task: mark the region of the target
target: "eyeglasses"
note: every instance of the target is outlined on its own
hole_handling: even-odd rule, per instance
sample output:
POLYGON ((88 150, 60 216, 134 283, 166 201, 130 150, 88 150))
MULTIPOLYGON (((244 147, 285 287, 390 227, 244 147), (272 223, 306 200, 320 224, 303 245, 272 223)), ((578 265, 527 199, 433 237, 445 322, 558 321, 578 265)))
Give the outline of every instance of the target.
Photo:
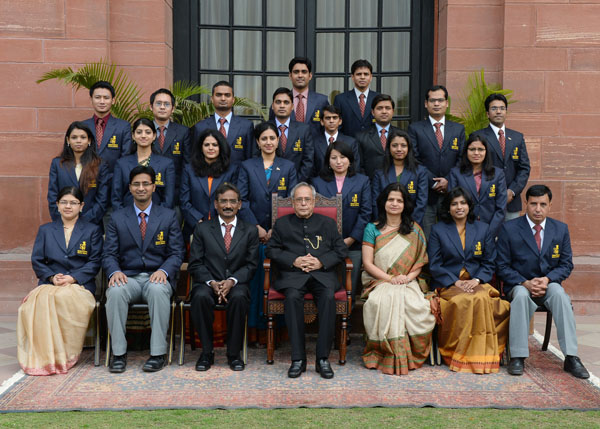
POLYGON ((169 102, 165 102, 155 101, 154 106, 159 107, 164 106, 162 107, 169 108, 173 105, 169 102))
POLYGON ((468 151, 471 152, 482 152, 480 153, 486 152, 486 149, 484 148, 470 148, 472 147, 468 148, 468 151))
POLYGON ((68 206, 75 207, 80 205, 81 203, 77 201, 70 201, 62 200, 58 202, 59 205, 67 207, 65 206, 68 206))
POLYGON ((154 184, 150 182, 134 182, 129 185, 135 188, 139 187, 141 186, 145 188, 150 186, 154 184))
POLYGON ((508 109, 504 106, 493 106, 488 109, 493 112, 505 111, 508 109))
POLYGON ((299 203, 297 204, 305 203, 307 204, 312 202, 314 200, 311 198, 307 197, 301 198, 303 197, 297 197, 299 198, 294 198, 294 202, 299 203))
POLYGON ((239 200, 237 199, 219 199, 217 200, 220 205, 224 205, 229 204, 233 205, 237 204, 239 200))
POLYGON ((428 102, 433 103, 442 103, 446 101, 446 99, 444 98, 436 98, 438 99, 433 98, 429 98, 428 101, 428 102))

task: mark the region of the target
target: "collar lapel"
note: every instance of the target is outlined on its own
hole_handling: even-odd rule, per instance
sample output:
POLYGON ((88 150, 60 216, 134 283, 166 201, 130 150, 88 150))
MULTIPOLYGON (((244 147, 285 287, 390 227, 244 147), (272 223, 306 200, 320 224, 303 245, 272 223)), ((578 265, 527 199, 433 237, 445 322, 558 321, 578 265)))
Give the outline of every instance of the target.
POLYGON ((126 215, 125 222, 129 230, 132 237, 140 249, 142 248, 142 244, 140 228, 138 222, 138 218, 132 205, 130 205, 126 215))
POLYGON ((530 227, 525 215, 523 215, 520 223, 520 227, 522 236, 525 242, 534 254, 539 255, 540 251, 538 250, 537 246, 532 229, 530 227))
MULTIPOLYGON (((213 219, 215 220, 211 220, 211 232, 215 241, 221 249, 224 255, 226 252, 224 242, 224 238, 222 234, 221 227, 218 220, 218 216, 213 219)), ((232 243, 237 234, 237 230, 232 237, 232 243)), ((239 221, 238 224, 239 226, 239 221)), ((231 252, 231 247, 230 250, 231 252)))
POLYGON ((316 106, 315 95, 316 94, 311 91, 309 91, 307 99, 307 106, 305 114, 305 119, 304 123, 310 123, 312 122, 313 114, 313 110, 314 112, 316 106))
POLYGON ((80 238, 82 234, 82 228, 83 228, 80 220, 78 218, 78 220, 75 225, 69 242, 69 247, 68 245, 67 251, 70 252, 73 250, 74 246, 77 246, 79 242, 80 238))
MULTIPOLYGON (((490 125, 484 130, 484 136, 488 142, 488 146, 491 146, 499 159, 503 159, 503 157, 499 143, 497 135, 494 132, 490 125)), ((506 133, 505 136, 506 138, 506 133)))
POLYGON ((433 128, 429 119, 424 120, 424 130, 425 134, 434 148, 437 152, 440 152, 440 149, 433 128))
MULTIPOLYGON (((456 248, 459 254, 464 256, 464 250, 462 247, 462 245, 456 224, 452 223, 452 224, 444 224, 448 238, 456 248)), ((467 247, 465 244, 465 250, 467 247)), ((466 238, 465 241, 466 243, 466 238)))
MULTIPOLYGON (((364 119, 361 115, 359 103, 355 92, 353 88, 352 90, 348 92, 349 97, 348 98, 348 102, 350 106, 351 110, 359 121, 361 121, 364 119)), ((368 103, 368 99, 371 95, 371 91, 369 91, 369 96, 365 101, 365 118, 368 114, 368 106, 371 106, 368 103)))
POLYGON ((158 204, 153 204, 152 210, 151 210, 147 225, 145 237, 143 242, 142 251, 145 252, 154 239, 158 228, 160 224, 160 210, 158 204))
MULTIPOLYGON (((239 221, 239 218, 233 235, 229 253, 231 254, 234 250, 236 246, 240 241, 242 237, 242 236, 245 232, 244 228, 243 223, 239 221)), ((222 240, 223 244, 223 249, 224 247, 224 240, 222 240)))
MULTIPOLYGON (((546 219, 546 227, 543 231, 544 233, 544 237, 540 254, 543 255, 548 254, 548 249, 552 244, 553 235, 553 230, 550 226, 550 223, 548 219, 546 219)), ((560 248, 559 251, 563 251, 560 248)))
MULTIPOLYGON (((462 173, 464 179, 467 184, 469 190, 474 197, 475 195, 475 199, 479 200, 479 198, 477 190, 475 181, 474 176, 471 172, 465 172, 467 173, 462 173)), ((480 189, 484 188, 483 187, 483 176, 482 179, 482 186, 480 189)))
POLYGON ((52 234, 57 242, 61 249, 65 252, 67 251, 65 238, 64 233, 64 227, 62 221, 61 222, 60 220, 53 223, 53 227, 52 234))
MULTIPOLYGON (((277 192, 278 187, 280 178, 282 174, 279 159, 277 156, 273 162, 273 166, 269 185, 267 188, 264 172, 264 165, 259 166, 263 169, 257 169, 257 174, 262 174, 262 180, 259 182, 265 184, 265 188, 267 189, 269 193, 277 192)), ((262 163, 262 158, 259 158, 261 165, 262 163)), ((285 187, 289 186, 288 182, 285 187)))
POLYGON ((468 222, 466 223, 465 242, 465 257, 469 252, 473 251, 473 243, 475 236, 475 225, 468 222))
POLYGON ((239 124, 237 120, 235 115, 232 115, 231 121, 230 121, 229 125, 229 129, 227 135, 227 139, 230 144, 234 143, 238 136, 239 132, 239 124))

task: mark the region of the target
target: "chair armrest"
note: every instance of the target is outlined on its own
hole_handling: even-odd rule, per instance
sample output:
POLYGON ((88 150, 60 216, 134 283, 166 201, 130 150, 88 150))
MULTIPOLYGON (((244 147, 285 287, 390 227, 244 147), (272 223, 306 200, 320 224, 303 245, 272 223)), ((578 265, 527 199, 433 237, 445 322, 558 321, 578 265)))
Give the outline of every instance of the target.
POLYGON ((345 287, 347 292, 350 293, 352 290, 351 277, 351 273, 353 269, 353 264, 350 258, 345 258, 345 287))

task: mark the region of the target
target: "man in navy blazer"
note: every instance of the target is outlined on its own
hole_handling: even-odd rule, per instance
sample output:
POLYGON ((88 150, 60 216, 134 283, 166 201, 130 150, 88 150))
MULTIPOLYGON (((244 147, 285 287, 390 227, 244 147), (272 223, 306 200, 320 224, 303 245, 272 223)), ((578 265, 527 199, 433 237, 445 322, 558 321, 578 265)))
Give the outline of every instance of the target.
POLYGON ((524 360, 529 356, 528 339, 530 321, 539 305, 543 305, 552 313, 557 330, 557 335, 560 347, 565 357, 564 370, 579 378, 589 378, 589 374, 577 356, 577 346, 575 320, 570 299, 561 284, 570 274, 573 268, 570 238, 567 225, 554 219, 547 217, 551 207, 552 191, 544 185, 533 185, 526 191, 526 214, 503 225, 497 240, 497 274, 504 283, 504 292, 511 300, 510 322, 509 329, 510 360, 508 372, 513 375, 522 375, 524 367, 524 360))
POLYGON ((114 212, 106 230, 103 260, 103 267, 109 280, 106 307, 108 326, 112 341, 113 358, 110 365, 110 372, 125 372, 127 343, 125 336, 125 331, 129 304, 141 301, 148 304, 151 325, 150 356, 143 367, 143 371, 152 372, 162 369, 166 361, 165 357, 168 347, 166 339, 170 313, 170 299, 176 284, 175 280, 184 256, 184 245, 182 235, 173 210, 152 203, 152 195, 155 189, 155 173, 151 167, 137 166, 131 171, 129 184, 134 203, 114 212))
POLYGON ((434 85, 427 91, 424 103, 429 115, 427 119, 410 124, 407 131, 413 144, 415 157, 422 165, 428 169, 430 175, 428 203, 423 220, 423 230, 428 238, 432 226, 437 220, 437 213, 443 194, 447 191, 448 175, 451 169, 458 164, 465 140, 465 131, 463 125, 448 120, 444 117, 448 106, 448 91, 443 85, 434 85))
POLYGON ((119 158, 129 153, 132 140, 131 137, 131 126, 128 122, 111 115, 111 108, 115 101, 115 91, 113 87, 109 82, 103 81, 98 81, 92 85, 89 92, 94 113, 93 117, 83 121, 89 128, 92 132, 96 141, 98 155, 109 165, 111 174, 116 162, 119 158))
POLYGON ((354 84, 354 88, 348 91, 336 95, 333 104, 340 109, 343 121, 341 127, 342 132, 348 136, 355 137, 358 132, 363 131, 371 127, 373 120, 373 116, 370 107, 373 100, 378 93, 376 91, 370 90, 369 86, 372 80, 372 65, 367 59, 359 59, 354 62, 351 67, 351 77, 354 84))
POLYGON ((255 152, 256 148, 256 144, 253 133, 254 128, 252 122, 239 116, 233 114, 233 105, 235 100, 233 87, 232 84, 226 81, 219 81, 213 85, 211 100, 215 110, 215 114, 197 123, 194 127, 194 133, 193 142, 206 129, 214 129, 219 131, 226 137, 231 149, 230 163, 236 165, 247 159, 251 158, 255 152))
POLYGON ((503 169, 506 178, 507 194, 507 212, 505 218, 509 220, 518 217, 522 208, 521 193, 527 183, 530 173, 530 163, 523 135, 519 132, 505 127, 505 123, 507 112, 508 102, 505 96, 499 93, 489 94, 485 101, 485 107, 490 123, 488 127, 474 132, 486 139, 491 150, 492 160, 495 167, 503 169), (501 140, 503 140, 504 150, 502 147, 501 140))

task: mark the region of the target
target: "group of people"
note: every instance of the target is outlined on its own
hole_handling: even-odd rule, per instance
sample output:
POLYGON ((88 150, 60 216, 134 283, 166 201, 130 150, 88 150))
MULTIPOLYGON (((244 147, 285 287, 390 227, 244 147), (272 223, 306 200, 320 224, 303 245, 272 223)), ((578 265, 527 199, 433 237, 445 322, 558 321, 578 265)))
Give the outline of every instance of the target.
POLYGON ((53 222, 40 227, 31 258, 40 285, 25 298, 18 315, 18 359, 26 374, 63 373, 77 362, 95 299, 96 276, 102 266, 108 279, 106 314, 112 342, 111 372, 125 372, 127 364, 125 329, 129 304, 140 301, 148 303, 151 327, 150 356, 142 368, 152 373, 165 367, 169 310, 180 266, 189 247, 191 318, 203 346, 195 370, 208 371, 214 363, 213 340, 214 305, 227 304, 227 363, 236 372, 246 367, 240 356, 246 317, 251 328, 262 326, 263 258, 270 257, 280 272, 272 287, 284 294, 285 319, 293 349, 288 377, 298 377, 306 370, 303 295, 310 290, 316 300, 319 324, 315 368, 324 379, 335 376, 328 359, 334 336, 335 316, 336 266, 348 256, 352 261, 352 296, 364 299, 363 315, 367 341, 363 355, 364 365, 391 374, 403 374, 422 365, 428 354, 436 322, 440 353, 451 370, 479 373, 496 373, 508 338, 511 358, 508 373, 521 375, 528 352, 528 325, 538 303, 547 306, 554 315, 566 370, 581 378, 589 376, 578 357, 573 310, 561 284, 573 268, 567 225, 547 217, 553 195, 547 187, 538 184, 527 189, 525 215, 521 216, 521 196, 531 171, 523 135, 505 127, 508 102, 502 94, 491 94, 484 103, 491 125, 466 137, 463 126, 445 118, 449 92, 441 85, 432 86, 424 96, 428 118, 411 124, 406 132, 391 125, 395 107, 393 97, 370 90, 372 64, 358 59, 350 69, 355 88, 336 96, 332 105, 325 95, 308 90, 313 64, 305 57, 291 59, 288 72, 293 89, 279 88, 273 94, 269 121, 255 125, 233 113, 234 93, 230 82, 214 83, 211 100, 216 112, 190 129, 171 121, 176 99, 168 89, 159 89, 149 97, 154 120, 141 118, 131 125, 109 114, 116 95, 109 82, 99 81, 89 88, 94 117, 68 126, 61 154, 51 162, 47 201, 53 222), (326 197, 342 194, 342 234, 332 219, 313 213, 316 192, 326 197), (272 195, 291 198, 295 213, 272 220, 272 195))

